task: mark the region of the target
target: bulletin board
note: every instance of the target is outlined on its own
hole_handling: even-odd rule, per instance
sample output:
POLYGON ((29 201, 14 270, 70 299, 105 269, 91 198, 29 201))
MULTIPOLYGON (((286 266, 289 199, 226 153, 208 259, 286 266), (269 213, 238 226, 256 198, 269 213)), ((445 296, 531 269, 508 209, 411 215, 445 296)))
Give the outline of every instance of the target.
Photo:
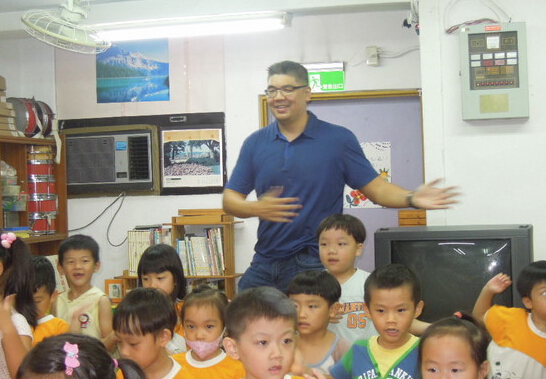
MULTIPOLYGON (((390 144, 390 164, 389 181, 408 189, 414 189, 424 182, 421 96, 418 88, 409 90, 390 90, 326 93, 313 93, 307 108, 319 118, 328 122, 346 127, 355 134, 361 146, 366 143, 390 144)), ((367 271, 374 270, 374 257, 373 234, 378 228, 398 226, 398 209, 392 209, 379 207, 371 208, 350 207, 342 209, 344 213, 351 214, 363 221, 367 231, 367 236, 364 246, 364 253, 357 261, 357 266, 367 271)), ((260 109, 260 126, 265 126, 274 120, 267 104, 267 98, 263 95, 259 97, 260 109)))

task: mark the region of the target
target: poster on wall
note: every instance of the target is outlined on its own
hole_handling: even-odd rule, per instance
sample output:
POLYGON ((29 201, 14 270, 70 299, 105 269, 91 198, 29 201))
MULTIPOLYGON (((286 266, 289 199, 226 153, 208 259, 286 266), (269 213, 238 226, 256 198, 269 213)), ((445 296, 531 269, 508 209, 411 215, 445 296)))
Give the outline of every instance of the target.
POLYGON ((117 42, 104 52, 96 55, 96 83, 97 103, 110 103, 156 101, 170 101, 169 72, 169 58, 168 39, 155 39, 151 40, 117 42))
MULTIPOLYGON (((391 183, 391 142, 362 142, 360 145, 371 164, 383 179, 391 183)), ((353 189, 347 186, 344 188, 344 208, 382 208, 382 206, 373 203, 361 192, 357 189, 353 189)))
POLYGON ((172 129, 161 129, 161 185, 161 194, 220 193, 226 181, 224 128, 206 128, 172 129))

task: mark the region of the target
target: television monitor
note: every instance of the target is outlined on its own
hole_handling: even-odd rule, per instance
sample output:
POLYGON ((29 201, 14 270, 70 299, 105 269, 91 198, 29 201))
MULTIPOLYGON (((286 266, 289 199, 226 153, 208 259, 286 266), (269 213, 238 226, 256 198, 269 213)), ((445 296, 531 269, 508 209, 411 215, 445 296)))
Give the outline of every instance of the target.
MULTIPOLYGON (((462 225, 460 226, 431 226, 380 228, 375 233, 375 267, 379 267, 392 263, 399 263, 410 267, 420 279, 423 299, 425 304, 420 320, 431 322, 450 315, 457 311, 471 312, 478 295, 487 281, 498 273, 507 273, 514 282, 522 269, 533 261, 532 225, 462 225)), ((522 307, 521 298, 514 284, 503 293, 495 296, 494 303, 513 307, 522 307)))

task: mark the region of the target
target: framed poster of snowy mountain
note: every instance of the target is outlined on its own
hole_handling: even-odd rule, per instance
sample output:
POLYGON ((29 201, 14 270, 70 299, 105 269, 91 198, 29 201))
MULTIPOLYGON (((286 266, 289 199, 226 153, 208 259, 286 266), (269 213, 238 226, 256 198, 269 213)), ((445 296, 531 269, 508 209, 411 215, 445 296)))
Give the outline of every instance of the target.
POLYGON ((227 178, 225 164, 224 126, 197 126, 193 128, 179 128, 175 129, 165 128, 160 128, 161 160, 161 195, 178 194, 221 193, 227 178))
POLYGON ((146 101, 170 101, 168 50, 168 39, 157 39, 146 41, 136 41, 116 42, 112 47, 96 56, 96 79, 97 103, 141 102, 146 101))

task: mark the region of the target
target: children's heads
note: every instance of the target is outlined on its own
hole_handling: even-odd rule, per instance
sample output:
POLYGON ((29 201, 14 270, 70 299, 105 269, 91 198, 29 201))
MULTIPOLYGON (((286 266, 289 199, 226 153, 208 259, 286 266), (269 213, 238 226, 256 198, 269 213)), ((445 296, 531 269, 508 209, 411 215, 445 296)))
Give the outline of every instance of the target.
POLYGON ((240 292, 228 305, 226 311, 226 326, 227 336, 224 340, 224 347, 230 356, 242 362, 248 377, 255 378, 282 378, 289 370, 294 358, 296 332, 297 314, 294 304, 280 291, 272 287, 256 287, 240 292))
POLYGON ((296 306, 298 313, 298 329, 300 334, 309 334, 320 330, 324 330, 328 327, 329 319, 336 313, 338 306, 338 301, 341 295, 341 287, 337 279, 325 270, 312 270, 302 272, 296 275, 288 285, 287 294, 296 306))
POLYGON ((45 256, 32 256, 35 274, 34 293, 34 299, 38 312, 38 318, 44 317, 48 312, 52 302, 54 300, 56 292, 56 287, 55 272, 52 263, 45 256))
POLYGON ((116 379, 116 367, 120 368, 125 379, 140 379, 145 377, 142 371, 135 362, 125 359, 113 360, 105 347, 98 339, 86 335, 69 333, 47 338, 35 346, 25 357, 17 373, 17 379, 62 378, 95 379, 116 379))
POLYGON ((546 320, 546 301, 543 295, 540 295, 546 291, 546 261, 543 260, 539 261, 535 261, 524 268, 519 274, 516 285, 517 289, 521 296, 525 307, 531 311, 531 313, 539 317, 543 320, 546 320))
POLYGON ((317 232, 319 247, 320 259, 324 266, 339 280, 343 282, 349 278, 355 271, 354 264, 356 257, 362 255, 363 243, 366 237, 366 231, 364 226, 360 220, 354 216, 343 214, 334 214, 324 219, 319 225, 317 232))
POLYGON ((371 273, 367 279, 364 286, 365 296, 364 300, 374 325, 380 335, 378 343, 385 348, 393 349, 401 346, 409 340, 409 329, 414 319, 420 315, 423 307, 420 290, 420 283, 415 273, 405 266, 398 264, 392 264, 387 266, 378 268, 371 273))
POLYGON ((176 250, 172 247, 166 244, 158 244, 149 247, 145 250, 140 259, 137 270, 139 281, 139 285, 148 288, 157 288, 162 290, 168 294, 174 302, 178 299, 184 299, 186 292, 186 285, 181 262, 176 250))
POLYGON ((128 292, 116 308, 113 319, 113 329, 116 335, 120 352, 123 357, 132 359, 139 364, 142 369, 146 371, 149 366, 154 364, 159 357, 166 354, 165 347, 172 337, 174 328, 177 322, 177 315, 171 300, 164 292, 153 288, 145 288, 139 287, 128 292))
POLYGON ((204 285, 196 288, 185 297, 181 315, 182 324, 184 328, 187 345, 191 348, 193 358, 202 361, 209 360, 220 353, 220 344, 223 334, 225 323, 225 312, 228 302, 227 298, 224 293, 216 289, 204 285))
POLYGON ((62 242, 59 248, 58 257, 58 267, 60 272, 65 275, 71 289, 77 288, 84 290, 91 286, 92 275, 99 270, 100 266, 99 255, 99 247, 97 243, 92 237, 84 235, 78 234, 69 237, 62 242))
POLYGON ((491 340, 489 334, 479 322, 470 316, 458 314, 457 316, 451 316, 440 320, 428 327, 420 339, 419 358, 423 379, 442 378, 479 379, 486 378, 489 367, 487 360, 487 348, 491 340))
POLYGON ((32 326, 36 326, 36 322, 37 312, 33 297, 34 269, 29 248, 23 241, 12 233, 1 233, 0 256, 0 293, 1 299, 9 295, 16 294, 15 299, 15 309, 26 318, 27 322, 32 326))

